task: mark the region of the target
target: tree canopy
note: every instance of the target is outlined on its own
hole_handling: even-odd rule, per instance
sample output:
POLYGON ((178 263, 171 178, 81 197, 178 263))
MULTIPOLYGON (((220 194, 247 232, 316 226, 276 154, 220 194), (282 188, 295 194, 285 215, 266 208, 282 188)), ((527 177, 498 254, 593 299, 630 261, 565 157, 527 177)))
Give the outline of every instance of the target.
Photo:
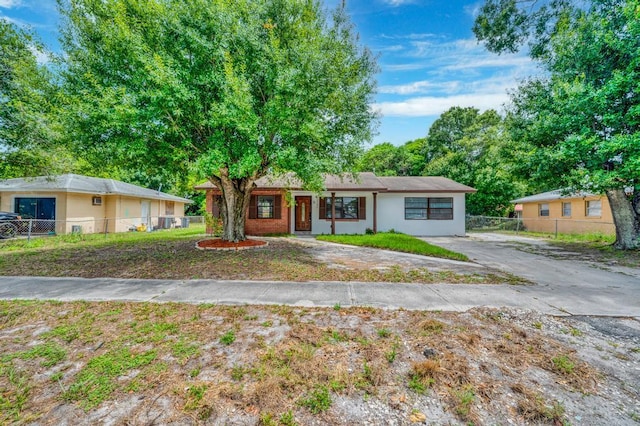
POLYGON ((614 218, 617 235, 616 247, 635 248, 640 245, 640 89, 640 5, 634 0, 551 1, 536 9, 534 1, 489 0, 484 5, 474 27, 477 37, 486 42, 487 48, 498 53, 517 50, 528 43, 531 55, 547 71, 543 77, 528 79, 513 93, 509 121, 514 140, 527 144, 531 150, 528 162, 530 175, 550 189, 561 187, 571 191, 581 190, 607 194, 614 218))
POLYGON ((58 92, 53 73, 45 66, 38 63, 36 54, 46 55, 44 48, 31 33, 24 31, 4 19, 0 19, 0 178, 46 174, 58 171, 68 170, 74 162, 67 150, 56 144, 59 134, 59 124, 57 120, 57 104, 58 92))
POLYGON ((69 123, 75 131, 75 139, 91 158, 104 162, 127 164, 151 175, 159 169, 184 177, 191 171, 211 181, 222 193, 221 212, 225 223, 223 239, 244 240, 244 217, 254 182, 265 174, 292 171, 310 187, 318 188, 322 185, 321 172, 341 172, 357 158, 363 142, 370 138, 375 118, 369 107, 374 88, 375 59, 359 42, 344 9, 340 7, 329 16, 317 0, 60 0, 61 10, 65 17, 63 46, 67 56, 66 83, 69 94, 75 97, 69 123))
POLYGON ((452 107, 441 115, 431 126, 426 138, 408 142, 404 145, 397 147, 389 143, 378 144, 367 151, 359 163, 359 171, 374 171, 377 175, 390 176, 417 176, 421 175, 444 176, 477 189, 476 193, 468 195, 466 212, 476 215, 502 216, 512 209, 511 200, 523 194, 526 186, 520 176, 518 156, 521 148, 511 140, 503 119, 493 109, 480 113, 478 109, 471 107, 452 107))

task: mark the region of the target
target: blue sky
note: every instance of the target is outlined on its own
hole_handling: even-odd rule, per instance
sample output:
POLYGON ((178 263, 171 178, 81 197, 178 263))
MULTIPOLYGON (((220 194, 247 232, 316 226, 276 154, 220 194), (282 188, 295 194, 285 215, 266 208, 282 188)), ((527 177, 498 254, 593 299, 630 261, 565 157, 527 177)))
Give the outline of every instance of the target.
MULTIPOLYGON (((504 103, 508 101, 507 90, 516 87, 519 80, 535 73, 536 69, 525 53, 499 56, 488 52, 476 41, 471 30, 475 14, 483 2, 464 0, 347 0, 347 7, 363 43, 377 55, 380 72, 377 76, 378 91, 373 108, 380 111, 382 116, 374 143, 390 142, 397 145, 426 136, 430 125, 441 113, 454 106, 475 107, 483 111, 491 108, 501 111, 504 103)), ((20 25, 32 27, 51 50, 58 50, 57 35, 58 18, 55 0, 0 0, 0 16, 20 25)), ((343 0, 324 0, 327 7, 333 8, 343 0)))

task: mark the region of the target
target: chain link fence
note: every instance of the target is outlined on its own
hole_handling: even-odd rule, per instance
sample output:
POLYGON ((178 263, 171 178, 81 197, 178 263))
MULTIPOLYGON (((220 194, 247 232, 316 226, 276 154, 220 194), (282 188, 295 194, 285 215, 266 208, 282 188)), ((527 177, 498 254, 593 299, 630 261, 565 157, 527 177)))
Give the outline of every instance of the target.
POLYGON ((54 220, 28 219, 4 221, 0 222, 0 238, 4 239, 17 237, 48 236, 71 234, 83 234, 126 232, 149 232, 162 229, 175 229, 188 228, 193 224, 204 226, 205 221, 203 216, 189 216, 179 217, 158 216, 143 218, 88 218, 68 220, 54 220))
POLYGON ((482 231, 486 232, 497 231, 509 231, 518 233, 523 231, 544 233, 557 235, 560 234, 602 234, 606 235, 615 234, 615 225, 611 222, 549 218, 512 218, 480 216, 466 216, 466 231, 482 231))

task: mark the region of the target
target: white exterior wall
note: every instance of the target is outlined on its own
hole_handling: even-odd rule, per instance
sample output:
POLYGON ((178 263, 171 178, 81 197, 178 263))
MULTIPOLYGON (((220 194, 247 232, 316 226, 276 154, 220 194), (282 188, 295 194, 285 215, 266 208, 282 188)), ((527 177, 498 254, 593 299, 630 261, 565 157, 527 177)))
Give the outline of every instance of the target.
POLYGON ((377 199, 377 231, 382 232, 392 229, 396 231, 416 236, 452 236, 456 235, 461 236, 465 236, 465 193, 379 193, 377 199), (453 220, 405 220, 405 197, 422 197, 453 198, 453 220))
MULTIPOLYGON (((373 229, 373 197, 372 193, 360 192, 343 192, 336 192, 336 197, 366 197, 366 220, 344 220, 336 219, 335 224, 335 230, 336 234, 364 234, 367 228, 373 229)), ((322 197, 331 197, 331 192, 325 192, 320 196, 312 192, 298 191, 292 191, 292 201, 295 201, 295 196, 311 196, 312 200, 312 228, 311 232, 313 235, 326 234, 331 234, 331 219, 319 219, 319 199, 322 197)), ((290 211, 291 233, 295 233, 295 208, 293 205, 290 211)))

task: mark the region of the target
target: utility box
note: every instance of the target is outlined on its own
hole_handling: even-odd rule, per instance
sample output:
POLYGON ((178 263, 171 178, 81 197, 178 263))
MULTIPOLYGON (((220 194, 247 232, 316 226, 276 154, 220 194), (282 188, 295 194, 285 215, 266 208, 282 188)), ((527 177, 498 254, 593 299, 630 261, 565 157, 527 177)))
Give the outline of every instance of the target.
POLYGON ((188 217, 182 217, 181 220, 181 227, 184 228, 188 228, 190 222, 188 217))

